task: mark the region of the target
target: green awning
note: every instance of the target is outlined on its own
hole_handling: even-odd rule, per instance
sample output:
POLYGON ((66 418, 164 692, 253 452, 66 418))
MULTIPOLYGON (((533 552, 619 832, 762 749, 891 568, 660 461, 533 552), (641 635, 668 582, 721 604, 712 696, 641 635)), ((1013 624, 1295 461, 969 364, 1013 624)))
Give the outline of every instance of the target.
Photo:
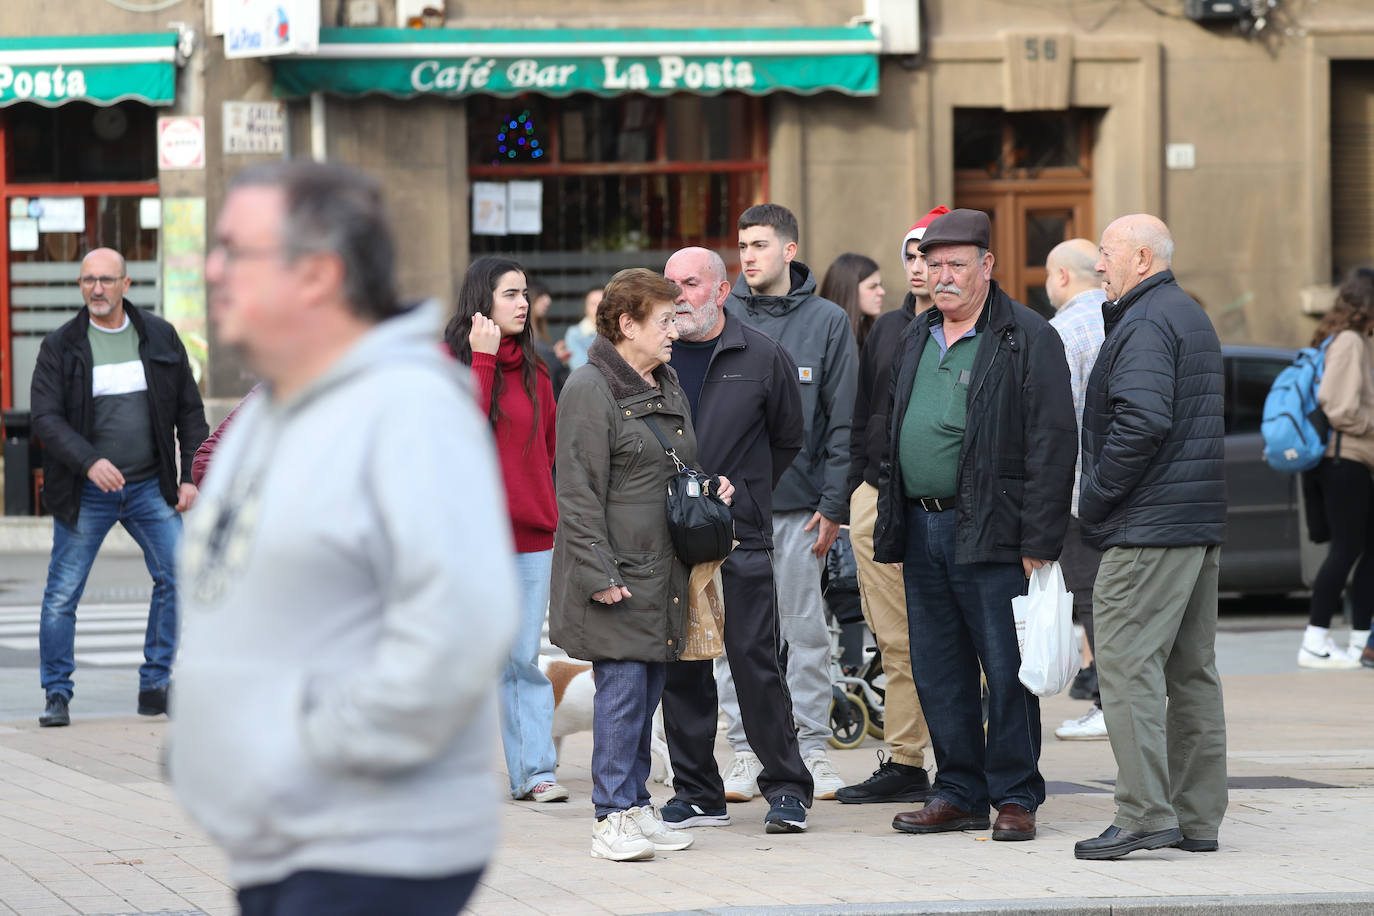
POLYGON ((168 106, 174 101, 178 35, 177 31, 151 33, 0 38, 0 107, 28 101, 52 108, 75 100, 107 106, 127 99, 168 106))
POLYGON ((278 58, 273 61, 276 95, 296 98, 318 91, 347 95, 380 93, 396 97, 494 95, 507 97, 527 92, 560 97, 581 91, 609 97, 630 91, 662 96, 681 91, 705 95, 734 90, 756 95, 782 91, 807 95, 830 90, 863 97, 877 94, 879 41, 868 26, 774 28, 770 29, 567 29, 563 30, 475 29, 322 29, 317 54, 278 58))

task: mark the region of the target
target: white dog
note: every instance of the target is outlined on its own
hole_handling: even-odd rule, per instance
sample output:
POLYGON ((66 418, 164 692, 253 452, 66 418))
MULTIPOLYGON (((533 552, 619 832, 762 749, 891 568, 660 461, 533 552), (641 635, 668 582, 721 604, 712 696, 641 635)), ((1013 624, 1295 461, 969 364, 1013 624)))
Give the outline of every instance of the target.
MULTIPOLYGON (((555 706, 553 726, 553 734, 556 751, 561 759, 561 745, 563 736, 592 729, 595 691, 591 665, 587 663, 556 659, 541 655, 540 667, 553 686, 555 706)), ((651 746, 653 761, 651 773, 653 780, 671 786, 672 773, 660 706, 655 712, 651 746)))

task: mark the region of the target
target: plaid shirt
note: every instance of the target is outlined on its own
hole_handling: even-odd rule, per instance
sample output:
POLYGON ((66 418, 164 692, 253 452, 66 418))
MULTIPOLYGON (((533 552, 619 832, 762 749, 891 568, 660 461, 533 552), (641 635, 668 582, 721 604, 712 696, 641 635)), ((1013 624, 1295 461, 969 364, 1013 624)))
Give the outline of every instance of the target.
POLYGON ((1078 516, 1082 458, 1081 447, 1083 416, 1087 382, 1104 339, 1104 323, 1101 306, 1106 300, 1106 293, 1099 288, 1081 292, 1069 300, 1049 322, 1062 338, 1069 367, 1072 393, 1079 434, 1079 447, 1076 461, 1071 506, 1072 515, 1078 516))

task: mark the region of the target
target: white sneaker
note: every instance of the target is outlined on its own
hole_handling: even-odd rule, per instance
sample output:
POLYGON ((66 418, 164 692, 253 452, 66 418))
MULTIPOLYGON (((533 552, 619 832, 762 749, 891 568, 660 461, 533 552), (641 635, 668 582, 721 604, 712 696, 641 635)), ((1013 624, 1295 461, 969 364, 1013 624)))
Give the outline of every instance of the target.
POLYGON ((1365 647, 1368 643, 1370 636, 1370 630, 1365 630, 1361 631, 1351 630, 1347 652, 1350 658, 1357 663, 1361 661, 1365 647))
POLYGON ((1325 670, 1350 670, 1360 667, 1358 656, 1352 658, 1348 652, 1337 648, 1331 638, 1327 636, 1319 643, 1315 645, 1305 638, 1297 653, 1297 665, 1303 668, 1325 670))
POLYGON ((1066 720, 1062 726, 1055 731, 1055 736, 1062 740, 1107 740, 1109 736, 1103 712, 1100 707, 1093 706, 1089 712, 1078 719, 1066 720))
POLYGON ((751 800, 758 795, 756 780, 763 767, 757 756, 750 752, 745 751, 737 753, 724 779, 724 792, 726 800, 739 802, 751 800))
POLYGON ((839 775, 823 749, 817 749, 808 754, 803 761, 813 778, 813 798, 822 800, 835 798, 835 793, 847 785, 846 781, 839 775))
POLYGON ((618 861, 643 860, 653 858, 655 850, 654 843, 644 836, 630 811, 617 811, 609 814, 603 819, 594 822, 591 850, 591 857, 618 861))
POLYGON ((686 849, 692 845, 695 838, 686 832, 669 828, 652 805, 630 808, 627 813, 631 816, 645 838, 651 842, 655 851, 676 851, 686 849))

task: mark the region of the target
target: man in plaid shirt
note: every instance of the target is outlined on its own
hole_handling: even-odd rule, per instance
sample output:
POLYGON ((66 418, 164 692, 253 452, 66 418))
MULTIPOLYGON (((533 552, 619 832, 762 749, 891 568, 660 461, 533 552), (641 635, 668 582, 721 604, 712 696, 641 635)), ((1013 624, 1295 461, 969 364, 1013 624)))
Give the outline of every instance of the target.
MULTIPOLYGON (((1104 339, 1103 303, 1106 297, 1099 275, 1094 268, 1097 257, 1097 246, 1087 239, 1071 239, 1056 246, 1047 258, 1047 294, 1057 314, 1049 321, 1062 338, 1069 366, 1071 386, 1080 439, 1087 382, 1104 339)), ((1101 553, 1084 543, 1078 517, 1082 448, 1076 464, 1069 525, 1060 561, 1067 587, 1073 592, 1075 612, 1086 633, 1090 651, 1095 650, 1092 610, 1093 588, 1101 553)), ((1108 735, 1096 683, 1096 671, 1093 662, 1073 684, 1094 700, 1094 706, 1082 717, 1065 721, 1055 733, 1062 740, 1106 740, 1108 735)))

